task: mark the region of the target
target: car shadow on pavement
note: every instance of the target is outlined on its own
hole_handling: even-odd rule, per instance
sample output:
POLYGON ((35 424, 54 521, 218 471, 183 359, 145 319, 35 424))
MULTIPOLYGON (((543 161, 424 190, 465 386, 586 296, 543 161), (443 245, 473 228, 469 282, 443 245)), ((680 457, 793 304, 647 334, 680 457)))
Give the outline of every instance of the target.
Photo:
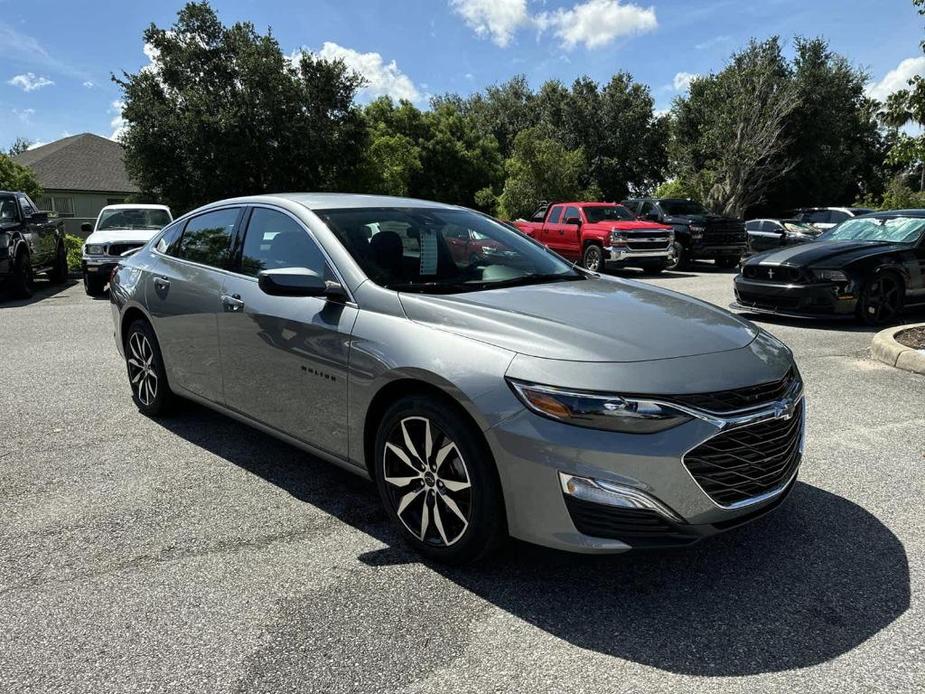
POLYGON ((5 287, 0 286, 0 309, 4 308, 28 306, 48 298, 51 298, 77 284, 73 279, 69 279, 62 284, 53 284, 47 281, 39 280, 35 281, 33 289, 33 296, 27 299, 18 299, 13 297, 5 287))
MULTIPOLYGON (((829 661, 855 648, 892 623, 910 607, 910 577, 906 553, 900 540, 873 515, 852 501, 801 482, 780 509, 754 523, 680 551, 649 551, 611 556, 572 555, 516 542, 475 566, 455 568, 427 563, 431 569, 506 612, 578 647, 676 673, 704 676, 741 676, 806 667, 829 661)), ((386 548, 359 555, 359 562, 382 568, 423 561, 404 545, 388 521, 371 483, 199 406, 188 404, 179 418, 159 420, 165 428, 386 544, 386 548)))

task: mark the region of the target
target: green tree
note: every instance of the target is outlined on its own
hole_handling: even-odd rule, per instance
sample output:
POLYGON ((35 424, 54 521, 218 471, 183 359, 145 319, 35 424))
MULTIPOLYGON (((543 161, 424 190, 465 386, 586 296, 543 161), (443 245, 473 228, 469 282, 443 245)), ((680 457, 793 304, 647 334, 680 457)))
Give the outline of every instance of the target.
POLYGON ((122 87, 127 130, 122 140, 128 172, 139 187, 181 212, 208 201, 238 195, 288 190, 337 189, 356 178, 366 140, 363 119, 353 100, 363 81, 340 61, 327 61, 304 53, 292 60, 284 56, 272 34, 259 35, 250 22, 224 26, 207 2, 187 3, 169 30, 152 25, 144 33, 144 41, 155 50, 153 65, 114 81, 122 87))
POLYGON ((728 65, 718 73, 693 80, 688 97, 676 100, 672 112, 674 131, 671 144, 674 171, 710 208, 738 217, 763 201, 771 186, 789 174, 796 164, 792 154, 788 125, 800 102, 799 92, 794 83, 791 68, 783 58, 779 39, 775 37, 763 42, 752 42, 743 50, 733 55, 728 65))
POLYGON ((14 157, 28 150, 30 146, 32 146, 33 142, 27 138, 19 136, 10 147, 8 151, 9 156, 14 157))
POLYGON ((585 168, 585 155, 582 149, 569 150, 536 127, 520 132, 515 139, 513 155, 504 163, 507 176, 499 202, 500 213, 504 218, 512 219, 529 215, 541 200, 566 200, 596 196, 596 192, 582 191, 580 180, 585 168))
POLYGON ((0 153, 0 190, 24 192, 33 200, 37 200, 43 191, 32 169, 15 162, 10 156, 0 153))

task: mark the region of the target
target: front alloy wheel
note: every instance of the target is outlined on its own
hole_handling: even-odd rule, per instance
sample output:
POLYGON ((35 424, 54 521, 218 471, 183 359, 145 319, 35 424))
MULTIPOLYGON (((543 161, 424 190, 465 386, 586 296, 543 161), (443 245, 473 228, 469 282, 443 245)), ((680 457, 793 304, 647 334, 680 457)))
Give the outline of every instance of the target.
POLYGON ((502 496, 494 464, 480 432, 445 402, 422 396, 411 396, 399 400, 385 414, 376 438, 375 478, 383 502, 405 541, 425 556, 448 563, 460 564, 476 560, 498 544, 506 536, 502 496))
POLYGON ((885 273, 870 279, 862 291, 858 307, 858 313, 860 318, 869 325, 879 325, 886 324, 894 320, 901 312, 903 300, 903 289, 901 281, 891 273, 885 273))
POLYGON ((598 272, 601 270, 603 263, 603 253, 601 247, 596 244, 589 244, 585 249, 583 256, 582 263, 584 268, 592 272, 598 272))

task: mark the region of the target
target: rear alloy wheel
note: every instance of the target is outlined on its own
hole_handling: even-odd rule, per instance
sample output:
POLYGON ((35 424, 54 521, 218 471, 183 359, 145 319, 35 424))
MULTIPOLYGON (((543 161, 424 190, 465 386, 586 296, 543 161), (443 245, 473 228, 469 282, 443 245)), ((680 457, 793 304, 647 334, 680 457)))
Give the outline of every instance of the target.
POLYGON ((33 271, 30 258, 27 253, 21 251, 15 258, 12 275, 10 279, 10 290, 12 295, 16 298, 25 299, 30 298, 33 294, 33 271))
POLYGON ((130 325, 125 344, 125 354, 128 374, 133 400, 140 411, 147 416, 157 416, 165 413, 172 401, 172 394, 169 388, 159 346, 150 325, 145 321, 139 320, 130 325))
POLYGON ((902 310, 904 293, 902 281, 893 273, 887 272, 869 279, 861 293, 857 309, 858 317, 868 325, 880 325, 889 323, 896 319, 902 310))
POLYGON ((485 446, 479 443, 480 435, 443 403, 423 397, 409 397, 398 402, 386 413, 376 439, 376 480, 383 502, 405 541, 426 556, 448 563, 460 564, 476 560, 495 546, 504 535, 503 505, 496 473, 485 446))
POLYGON ((682 244, 676 240, 671 245, 668 251, 668 255, 665 262, 665 269, 672 271, 682 269, 687 261, 685 250, 682 244))
POLYGON ((67 281, 68 273, 67 256, 65 247, 62 243, 58 245, 55 262, 49 277, 52 284, 61 284, 67 281))
POLYGON ((586 269, 592 272, 600 272, 603 265, 603 251, 600 245, 594 243, 587 245, 584 251, 582 261, 582 266, 586 269))

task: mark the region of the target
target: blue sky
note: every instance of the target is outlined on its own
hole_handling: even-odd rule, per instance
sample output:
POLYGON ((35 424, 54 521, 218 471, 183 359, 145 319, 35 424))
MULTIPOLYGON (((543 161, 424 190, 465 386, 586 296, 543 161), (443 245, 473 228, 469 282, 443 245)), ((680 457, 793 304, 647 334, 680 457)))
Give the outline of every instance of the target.
MULTIPOLYGON (((620 69, 650 86, 659 108, 666 108, 685 87, 685 76, 718 70, 733 50, 745 44, 750 37, 820 35, 829 39, 833 48, 870 72, 872 92, 880 96, 902 85, 911 74, 925 74, 925 58, 919 46, 925 23, 908 0, 455 0, 216 0, 213 5, 226 25, 239 20, 251 20, 261 32, 270 27, 286 53, 302 49, 343 57, 371 81, 363 101, 383 93, 411 98, 424 106, 429 95, 451 91, 465 94, 523 72, 535 86, 552 77, 568 82, 583 74, 602 81, 620 69)), ((0 149, 21 135, 42 143, 88 130, 109 137, 119 128, 119 89, 108 79, 111 72, 136 71, 148 62, 140 34, 151 21, 162 27, 170 26, 183 2, 131 3, 108 0, 49 1, 0 0, 0 149)))

